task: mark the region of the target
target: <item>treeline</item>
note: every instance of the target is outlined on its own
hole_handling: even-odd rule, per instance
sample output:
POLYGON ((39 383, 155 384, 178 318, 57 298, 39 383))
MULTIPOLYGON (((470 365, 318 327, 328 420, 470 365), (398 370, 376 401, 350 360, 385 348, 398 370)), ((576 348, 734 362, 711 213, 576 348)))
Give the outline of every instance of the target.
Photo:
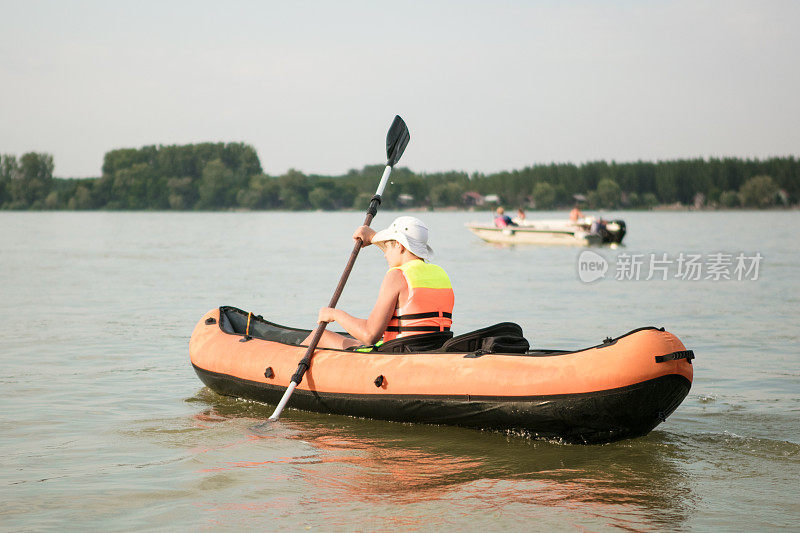
MULTIPOLYGON (((41 153, 0 156, 0 209, 136 210, 313 209, 329 210, 366 207, 383 169, 382 165, 367 166, 340 176, 306 175, 294 169, 278 177, 264 174, 255 148, 242 143, 207 143, 181 146, 153 146, 109 151, 105 156, 100 178, 66 179, 53 177, 53 156, 41 153)), ((513 171, 489 174, 454 172, 420 174, 403 167, 395 169, 384 195, 385 204, 397 207, 461 208, 484 204, 546 209, 572 205, 577 198, 588 208, 648 208, 661 204, 760 207, 797 204, 800 199, 800 160, 793 157, 763 159, 698 159, 654 162, 562 164, 536 165, 513 171)))

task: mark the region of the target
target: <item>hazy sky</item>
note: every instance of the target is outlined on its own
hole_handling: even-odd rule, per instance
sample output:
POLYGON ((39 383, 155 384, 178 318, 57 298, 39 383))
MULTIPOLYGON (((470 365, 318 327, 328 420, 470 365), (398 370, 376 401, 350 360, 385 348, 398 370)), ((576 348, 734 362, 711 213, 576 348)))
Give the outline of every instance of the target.
POLYGON ((458 170, 489 172, 540 163, 604 159, 621 161, 720 156, 759 157, 800 154, 800 1, 517 1, 324 2, 142 1, 38 1, 0 0, 0 153, 48 152, 54 155, 57 177, 99 176, 104 153, 112 148, 211 141, 241 141, 255 145, 266 173, 276 175, 293 167, 307 173, 337 174, 384 160, 385 134, 395 113, 404 117, 413 136, 401 163, 417 171, 458 170))

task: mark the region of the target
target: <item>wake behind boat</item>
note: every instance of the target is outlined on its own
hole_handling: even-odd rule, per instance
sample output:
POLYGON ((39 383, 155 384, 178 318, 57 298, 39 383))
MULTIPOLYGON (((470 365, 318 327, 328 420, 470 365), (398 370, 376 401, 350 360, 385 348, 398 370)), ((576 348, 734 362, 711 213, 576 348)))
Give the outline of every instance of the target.
POLYGON ((527 244, 583 246, 613 244, 620 244, 626 233, 626 225, 624 221, 619 219, 606 222, 596 217, 585 217, 576 222, 560 219, 530 220, 523 220, 515 219, 516 226, 511 225, 499 227, 494 223, 471 222, 466 225, 470 231, 485 241, 494 243, 509 244, 527 244))

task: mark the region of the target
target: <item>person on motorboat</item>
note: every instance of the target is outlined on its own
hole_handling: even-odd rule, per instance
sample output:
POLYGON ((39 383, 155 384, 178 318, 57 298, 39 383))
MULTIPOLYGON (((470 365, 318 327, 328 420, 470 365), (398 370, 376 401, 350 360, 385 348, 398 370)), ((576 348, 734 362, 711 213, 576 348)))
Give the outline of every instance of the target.
POLYGON ((499 228, 504 228, 508 226, 518 226, 509 216, 505 214, 503 206, 496 209, 496 214, 494 220, 495 225, 499 228))
MULTIPOLYGON (((376 232, 368 226, 360 226, 353 235, 353 239, 361 239, 363 248, 375 243, 382 250, 390 268, 385 275, 375 304, 367 319, 355 317, 340 309, 327 307, 320 308, 318 322, 338 322, 353 338, 325 330, 318 345, 322 348, 349 349, 365 345, 377 345, 392 339, 419 334, 451 330, 454 293, 448 276, 443 268, 428 262, 434 252, 428 244, 429 230, 418 218, 407 216, 400 216, 386 229, 376 232)), ((302 343, 309 344, 313 333, 302 343)))
POLYGON ((569 216, 570 221, 574 223, 577 223, 579 219, 583 218, 584 216, 582 212, 580 210, 577 203, 576 203, 570 213, 569 216))
POLYGON ((599 216, 593 220, 590 229, 590 233, 594 234, 603 235, 606 230, 607 221, 600 216, 599 216))

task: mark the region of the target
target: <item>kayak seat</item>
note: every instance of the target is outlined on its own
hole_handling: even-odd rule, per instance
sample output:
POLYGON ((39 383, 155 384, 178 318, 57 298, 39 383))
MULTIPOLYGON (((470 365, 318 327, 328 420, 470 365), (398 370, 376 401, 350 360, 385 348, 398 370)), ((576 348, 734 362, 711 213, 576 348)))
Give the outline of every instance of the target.
POLYGON ((374 352, 391 353, 405 353, 435 351, 439 351, 446 342, 453 337, 453 333, 449 331, 426 333, 403 337, 384 342, 375 348, 374 352))
POLYGON ((454 337, 443 344, 441 351, 450 352, 467 352, 498 353, 525 353, 529 348, 529 342, 524 338, 522 329, 518 324, 509 322, 503 322, 454 337))

